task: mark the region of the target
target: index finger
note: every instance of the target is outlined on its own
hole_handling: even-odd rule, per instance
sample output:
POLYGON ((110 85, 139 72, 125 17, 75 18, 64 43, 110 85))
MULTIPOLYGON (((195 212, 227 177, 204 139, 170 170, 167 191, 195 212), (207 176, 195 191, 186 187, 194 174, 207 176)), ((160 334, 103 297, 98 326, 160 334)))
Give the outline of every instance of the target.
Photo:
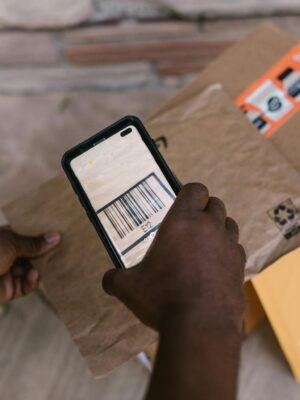
POLYGON ((173 209, 187 211, 191 212, 195 211, 198 212, 204 210, 208 202, 209 198, 209 194, 208 190, 206 186, 200 183, 189 183, 184 185, 178 195, 173 206, 173 209))
POLYGON ((225 223, 226 217, 226 208, 224 203, 218 198, 214 197, 210 197, 205 210, 206 211, 212 215, 213 215, 215 219, 222 223, 225 223))

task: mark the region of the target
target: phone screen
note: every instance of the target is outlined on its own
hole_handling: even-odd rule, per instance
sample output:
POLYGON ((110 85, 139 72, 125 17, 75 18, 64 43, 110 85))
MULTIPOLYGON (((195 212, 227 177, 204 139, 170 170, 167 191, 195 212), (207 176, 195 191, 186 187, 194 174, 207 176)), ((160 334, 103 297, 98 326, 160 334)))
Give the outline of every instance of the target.
POLYGON ((135 126, 131 125, 107 138, 71 160, 71 167, 87 196, 102 225, 126 268, 130 267, 138 263, 142 259, 150 245, 162 221, 175 199, 176 195, 164 175, 135 126))

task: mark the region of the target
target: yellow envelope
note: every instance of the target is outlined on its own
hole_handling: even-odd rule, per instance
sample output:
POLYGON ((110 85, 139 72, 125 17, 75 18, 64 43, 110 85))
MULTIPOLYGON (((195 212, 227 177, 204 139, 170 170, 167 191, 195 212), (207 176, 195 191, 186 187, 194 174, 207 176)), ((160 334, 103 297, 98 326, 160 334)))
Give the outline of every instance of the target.
POLYGON ((282 257, 262 272, 252 279, 252 283, 263 306, 288 362, 294 375, 296 380, 300 382, 300 281, 300 248, 297 249, 282 257))

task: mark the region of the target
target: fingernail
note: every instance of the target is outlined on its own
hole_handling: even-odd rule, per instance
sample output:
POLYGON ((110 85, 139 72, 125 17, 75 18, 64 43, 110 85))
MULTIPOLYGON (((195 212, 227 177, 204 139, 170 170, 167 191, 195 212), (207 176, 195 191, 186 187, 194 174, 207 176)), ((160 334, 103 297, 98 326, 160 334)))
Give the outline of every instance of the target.
POLYGON ((33 270, 30 271, 28 277, 29 281, 33 283, 37 282, 39 278, 39 274, 38 271, 33 269, 33 270))
POLYGON ((61 236, 59 232, 55 231, 51 231, 45 234, 44 233, 44 238, 47 243, 53 245, 59 243, 61 236))
POLYGON ((3 285, 4 283, 6 301, 11 300, 13 296, 14 292, 13 286, 13 282, 12 278, 10 274, 7 274, 3 279, 3 285))

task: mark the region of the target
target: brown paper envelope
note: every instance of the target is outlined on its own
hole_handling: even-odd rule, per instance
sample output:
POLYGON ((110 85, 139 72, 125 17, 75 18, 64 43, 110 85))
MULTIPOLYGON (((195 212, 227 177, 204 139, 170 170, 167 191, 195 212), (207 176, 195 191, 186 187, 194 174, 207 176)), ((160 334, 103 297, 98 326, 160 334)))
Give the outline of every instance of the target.
MULTIPOLYGON (((300 245, 300 233, 287 241, 268 213, 284 201, 290 198, 297 208, 300 204, 300 176, 292 166, 264 139, 260 135, 256 135, 256 130, 245 119, 227 95, 220 89, 219 85, 213 85, 205 91, 175 105, 169 110, 165 109, 160 115, 152 116, 151 121, 147 126, 149 131, 159 136, 166 136, 169 148, 160 150, 171 168, 177 175, 182 182, 195 181, 201 181, 209 187, 211 193, 223 199, 227 206, 229 215, 236 219, 240 226, 240 239, 246 249, 247 255, 246 278, 257 273, 284 253, 300 245)), ((295 216, 295 222, 299 216, 295 216)), ((300 219, 296 224, 300 225, 300 219)))
MULTIPOLYGON (((209 185, 212 194, 222 197, 227 203, 229 214, 238 220, 241 226, 241 239, 248 252, 248 274, 256 272, 282 254, 297 246, 300 240, 298 235, 287 241, 267 214, 268 210, 289 197, 300 206, 300 187, 298 174, 268 143, 259 137, 223 91, 215 87, 165 112, 149 121, 148 126, 153 137, 164 135, 168 140, 168 149, 162 152, 181 181, 203 181, 209 185)), ((60 230, 63 234, 63 241, 60 247, 47 256, 35 261, 35 265, 41 272, 48 297, 56 308, 59 315, 65 323, 92 372, 96 377, 107 373, 145 348, 157 339, 157 335, 139 323, 123 305, 103 292, 101 285, 102 274, 112 265, 102 244, 64 176, 59 176, 4 208, 5 213, 12 227, 23 234, 34 234, 51 228, 60 230)))
POLYGON ((67 327, 93 374, 97 377, 104 375, 146 347, 156 338, 156 334, 141 325, 123 305, 114 298, 106 295, 102 289, 101 282, 103 273, 109 268, 113 268, 112 262, 74 193, 68 180, 62 174, 43 185, 35 191, 23 197, 4 209, 11 226, 21 232, 36 234, 49 229, 57 229, 63 233, 63 242, 54 252, 33 262, 41 273, 44 286, 48 297, 67 327))
MULTIPOLYGON (((217 82, 221 83, 225 91, 234 99, 285 55, 292 48, 299 43, 299 38, 287 33, 270 23, 264 23, 252 33, 244 39, 227 49, 217 60, 213 62, 188 85, 160 107, 153 115, 154 116, 184 101, 190 97, 201 92, 208 86, 217 82)), ((285 157, 300 173, 300 143, 298 131, 300 124, 300 112, 298 112, 282 126, 268 139, 285 157)), ((260 135, 258 129, 256 134, 260 135)))

